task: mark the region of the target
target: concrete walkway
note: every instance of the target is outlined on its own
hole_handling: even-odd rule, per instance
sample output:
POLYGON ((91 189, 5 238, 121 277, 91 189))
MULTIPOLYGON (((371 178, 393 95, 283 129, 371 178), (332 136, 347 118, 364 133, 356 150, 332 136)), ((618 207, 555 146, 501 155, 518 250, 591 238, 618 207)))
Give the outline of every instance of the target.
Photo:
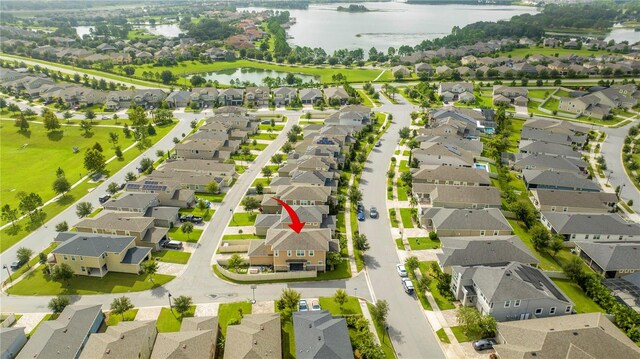
POLYGON ((46 313, 24 313, 21 318, 14 323, 13 327, 25 327, 25 334, 29 334, 45 317, 46 313))
POLYGON ((199 317, 210 316, 214 316, 218 315, 219 303, 204 303, 202 304, 198 304, 195 311, 194 316, 199 317))
MULTIPOLYGON (((138 309, 138 311, 135 318, 136 321, 153 320, 157 320, 158 317, 161 311, 162 307, 143 307, 138 309)), ((167 303, 168 305, 168 300, 167 303)))

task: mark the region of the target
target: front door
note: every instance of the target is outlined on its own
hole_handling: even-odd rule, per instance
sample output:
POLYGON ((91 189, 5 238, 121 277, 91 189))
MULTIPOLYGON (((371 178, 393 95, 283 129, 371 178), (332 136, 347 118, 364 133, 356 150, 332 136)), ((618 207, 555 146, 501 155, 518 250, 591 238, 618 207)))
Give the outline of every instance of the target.
POLYGON ((304 269, 304 263, 290 263, 289 271, 303 271, 304 269))

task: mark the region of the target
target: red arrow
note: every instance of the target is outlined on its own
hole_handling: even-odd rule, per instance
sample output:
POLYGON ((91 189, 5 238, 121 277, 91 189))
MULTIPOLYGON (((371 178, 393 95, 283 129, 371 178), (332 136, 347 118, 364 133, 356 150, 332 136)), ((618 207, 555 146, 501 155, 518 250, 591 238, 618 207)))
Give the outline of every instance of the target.
POLYGON ((290 228, 297 233, 300 233, 303 228, 305 224, 305 222, 300 222, 299 218, 297 214, 293 208, 292 208, 287 204, 279 199, 275 197, 271 197, 277 202, 284 207, 292 221, 292 224, 288 224, 290 228))

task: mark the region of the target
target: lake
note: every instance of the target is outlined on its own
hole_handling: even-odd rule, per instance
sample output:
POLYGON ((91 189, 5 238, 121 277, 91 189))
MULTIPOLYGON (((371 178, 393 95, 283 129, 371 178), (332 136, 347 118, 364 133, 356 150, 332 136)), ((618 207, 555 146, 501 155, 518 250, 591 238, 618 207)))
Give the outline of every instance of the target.
POLYGON ((605 41, 615 40, 617 44, 622 41, 629 41, 629 44, 632 44, 636 42, 640 41, 640 32, 636 31, 632 28, 628 28, 614 27, 614 29, 609 33, 605 39, 605 41))
MULTIPOLYGON (((451 4, 443 5, 409 4, 398 2, 387 2, 385 3, 365 3, 366 7, 373 11, 361 13, 337 12, 336 8, 342 4, 333 4, 311 5, 305 10, 288 10, 296 20, 296 24, 292 25, 287 34, 293 37, 288 43, 300 46, 321 47, 330 54, 339 49, 350 48, 348 49, 361 48, 366 52, 372 47, 385 52, 388 47, 392 46, 397 48, 402 45, 414 46, 426 39, 432 39, 448 35, 454 26, 461 27, 479 21, 495 21, 508 19, 513 16, 528 13, 538 13, 536 7, 493 5, 459 5, 451 4)), ((238 9, 245 11, 261 11, 265 8, 250 7, 238 9)))
MULTIPOLYGON (((164 24, 155 26, 147 25, 134 25, 133 28, 136 29, 146 29, 146 31, 154 35, 162 36, 170 38, 176 38, 184 32, 179 28, 178 24, 164 24)), ((93 26, 76 26, 75 28, 78 35, 81 39, 84 35, 88 35, 93 26)))
MULTIPOLYGON (((278 77, 284 79, 288 73, 279 71, 250 68, 237 68, 233 69, 230 69, 206 73, 199 73, 198 75, 203 76, 206 80, 217 81, 221 84, 230 84, 232 79, 236 83, 238 81, 243 82, 247 81, 258 85, 262 85, 262 80, 266 77, 270 77, 274 78, 278 77)), ((295 74, 295 76, 301 78, 303 82, 316 81, 320 80, 312 75, 295 74)))

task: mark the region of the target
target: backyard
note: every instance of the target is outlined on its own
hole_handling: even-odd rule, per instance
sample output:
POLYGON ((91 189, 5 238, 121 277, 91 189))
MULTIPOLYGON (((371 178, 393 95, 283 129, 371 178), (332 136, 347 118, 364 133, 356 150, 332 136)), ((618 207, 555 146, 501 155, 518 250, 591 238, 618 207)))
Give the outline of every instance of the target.
POLYGON ((226 335, 226 331, 228 324, 231 319, 240 320, 243 315, 252 313, 252 304, 249 302, 236 302, 232 303, 226 303, 220 304, 218 311, 218 318, 221 329, 223 335, 226 335))
POLYGON ((184 315, 180 316, 176 311, 169 308, 163 307, 158 317, 156 325, 159 333, 166 332, 176 332, 180 330, 181 326, 182 319, 188 317, 193 317, 195 312, 196 306, 192 304, 184 315))

